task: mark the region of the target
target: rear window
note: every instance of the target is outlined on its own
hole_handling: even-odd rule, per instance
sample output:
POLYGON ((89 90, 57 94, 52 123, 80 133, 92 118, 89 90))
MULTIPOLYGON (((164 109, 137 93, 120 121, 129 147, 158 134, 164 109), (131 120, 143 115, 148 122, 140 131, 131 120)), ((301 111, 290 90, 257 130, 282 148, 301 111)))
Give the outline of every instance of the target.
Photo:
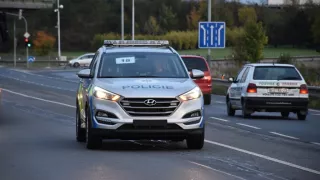
POLYGON ((192 57, 182 57, 183 60, 189 71, 192 69, 197 69, 203 71, 208 71, 208 68, 206 64, 204 59, 200 58, 192 57))
POLYGON ((302 80, 302 78, 294 67, 290 67, 274 66, 264 66, 262 67, 255 67, 253 78, 255 80, 302 80))

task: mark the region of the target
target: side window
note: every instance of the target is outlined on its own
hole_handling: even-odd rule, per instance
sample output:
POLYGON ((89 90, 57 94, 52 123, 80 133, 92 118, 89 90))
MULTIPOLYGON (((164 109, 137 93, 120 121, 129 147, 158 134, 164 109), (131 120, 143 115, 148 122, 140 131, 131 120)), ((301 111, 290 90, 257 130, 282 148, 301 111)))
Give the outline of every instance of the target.
POLYGON ((99 53, 100 52, 96 52, 92 59, 91 64, 90 62, 89 69, 93 70, 92 69, 92 65, 93 66, 97 56, 99 53))
POLYGON ((246 67, 241 68, 243 69, 238 73, 237 79, 236 77, 236 82, 239 82, 241 79, 243 74, 246 69, 246 67))
POLYGON ((99 57, 99 53, 98 51, 92 60, 90 66, 91 66, 90 69, 90 73, 93 77, 95 74, 98 60, 100 56, 99 57))
POLYGON ((244 83, 246 81, 250 68, 251 67, 247 67, 243 74, 241 79, 240 82, 240 83, 244 83))

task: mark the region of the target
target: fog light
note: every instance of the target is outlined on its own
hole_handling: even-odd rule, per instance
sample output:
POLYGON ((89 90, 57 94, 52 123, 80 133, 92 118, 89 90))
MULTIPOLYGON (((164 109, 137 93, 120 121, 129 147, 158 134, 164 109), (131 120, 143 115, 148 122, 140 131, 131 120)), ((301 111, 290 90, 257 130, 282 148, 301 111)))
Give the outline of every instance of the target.
POLYGON ((109 117, 107 113, 99 111, 97 114, 97 116, 102 117, 109 117))
POLYGON ((200 113, 198 112, 194 112, 196 113, 193 113, 189 116, 192 117, 196 117, 200 116, 200 113))

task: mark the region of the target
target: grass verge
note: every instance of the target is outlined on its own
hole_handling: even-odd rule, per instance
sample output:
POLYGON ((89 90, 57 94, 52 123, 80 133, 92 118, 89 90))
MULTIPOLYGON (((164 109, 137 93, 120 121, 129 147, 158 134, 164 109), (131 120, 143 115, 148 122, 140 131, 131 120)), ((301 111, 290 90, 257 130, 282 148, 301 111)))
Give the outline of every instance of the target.
MULTIPOLYGON (((212 94, 225 96, 228 88, 227 86, 219 85, 214 85, 212 88, 212 94)), ((309 102, 309 108, 314 109, 320 109, 320 97, 313 96, 309 96, 310 101, 309 102)))

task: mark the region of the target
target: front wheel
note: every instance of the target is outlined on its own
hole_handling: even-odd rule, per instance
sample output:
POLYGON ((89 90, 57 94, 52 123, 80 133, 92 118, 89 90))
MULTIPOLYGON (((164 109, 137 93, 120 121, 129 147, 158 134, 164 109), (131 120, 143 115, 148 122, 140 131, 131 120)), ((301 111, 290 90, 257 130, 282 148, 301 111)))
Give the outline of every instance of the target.
POLYGON ((101 137, 97 136, 93 134, 92 129, 91 118, 90 113, 87 109, 86 120, 86 145, 87 149, 97 149, 101 148, 102 144, 102 141, 101 137))
POLYGON ((81 128, 81 121, 80 114, 78 106, 77 105, 76 112, 76 138, 78 142, 85 142, 86 140, 86 130, 83 128, 81 128))
POLYGON ((204 97, 204 104, 206 105, 210 105, 211 103, 211 94, 205 94, 204 97))
POLYGON ((227 110, 228 116, 234 116, 235 114, 235 109, 233 109, 231 104, 230 100, 227 100, 227 110))
POLYGON ((202 149, 204 145, 204 127, 202 131, 202 132, 198 134, 194 134, 190 135, 189 136, 186 140, 188 149, 202 149))

